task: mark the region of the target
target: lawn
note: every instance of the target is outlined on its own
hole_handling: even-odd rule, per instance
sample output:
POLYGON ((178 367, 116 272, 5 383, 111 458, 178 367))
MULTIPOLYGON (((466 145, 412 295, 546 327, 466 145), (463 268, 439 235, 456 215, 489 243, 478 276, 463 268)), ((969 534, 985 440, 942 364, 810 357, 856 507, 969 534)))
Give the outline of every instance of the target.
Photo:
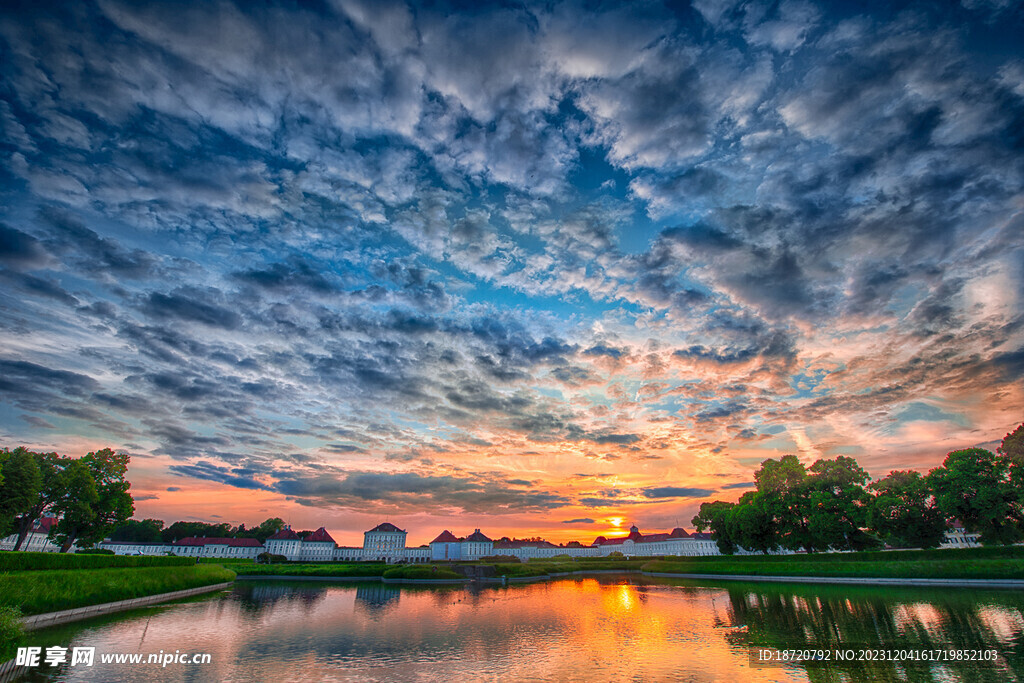
POLYGON ((16 607, 25 616, 146 596, 231 581, 235 578, 235 572, 217 565, 196 565, 192 566, 57 570, 20 571, 0 574, 0 607, 16 607))
POLYGON ((242 567, 236 567, 239 575, 247 576, 258 575, 287 576, 346 577, 378 577, 394 565, 380 564, 302 564, 278 563, 276 564, 255 564, 242 567))

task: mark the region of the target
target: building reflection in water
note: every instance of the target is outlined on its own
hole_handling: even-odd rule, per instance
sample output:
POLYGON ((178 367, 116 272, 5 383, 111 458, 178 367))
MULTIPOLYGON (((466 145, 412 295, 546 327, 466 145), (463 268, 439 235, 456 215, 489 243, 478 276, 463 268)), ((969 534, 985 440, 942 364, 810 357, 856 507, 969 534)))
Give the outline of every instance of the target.
POLYGON ((398 586, 379 583, 361 583, 355 590, 355 606, 370 610, 380 610, 399 601, 401 594, 401 590, 398 586))

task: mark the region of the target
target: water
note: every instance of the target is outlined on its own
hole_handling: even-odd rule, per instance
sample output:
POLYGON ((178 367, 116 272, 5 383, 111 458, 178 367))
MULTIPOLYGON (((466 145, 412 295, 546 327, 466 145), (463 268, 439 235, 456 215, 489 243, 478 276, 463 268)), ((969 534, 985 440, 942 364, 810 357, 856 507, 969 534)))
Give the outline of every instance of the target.
POLYGON ((184 603, 173 604, 33 633, 31 645, 97 648, 94 666, 39 667, 23 680, 38 681, 436 681, 785 681, 1024 681, 1024 596, 1006 591, 935 590, 722 583, 718 585, 634 577, 574 578, 544 583, 483 588, 394 586, 376 583, 238 582, 231 591, 184 603), (892 662, 834 663, 826 667, 752 665, 751 646, 895 649, 915 647, 998 650, 998 661, 900 664, 892 662), (102 664, 103 653, 157 653, 210 653, 209 664, 102 664))

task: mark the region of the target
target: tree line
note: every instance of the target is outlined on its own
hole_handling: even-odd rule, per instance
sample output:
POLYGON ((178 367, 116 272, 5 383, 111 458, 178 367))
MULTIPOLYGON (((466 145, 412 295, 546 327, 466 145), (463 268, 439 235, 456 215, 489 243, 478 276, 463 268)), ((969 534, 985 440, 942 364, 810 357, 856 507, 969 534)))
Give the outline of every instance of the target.
POLYGON ((716 501, 702 504, 692 523, 698 531, 710 530, 722 554, 734 554, 738 548, 767 553, 782 549, 812 552, 831 550, 868 550, 886 545, 898 548, 932 548, 942 543, 948 523, 958 519, 969 532, 978 533, 983 544, 1010 544, 1024 540, 1024 423, 1005 437, 995 453, 978 447, 949 452, 942 465, 924 475, 916 471, 894 471, 876 482, 849 456, 818 460, 806 468, 794 454, 763 461, 755 476, 756 490, 747 492, 735 503, 716 501))
MULTIPOLYGON (((130 457, 107 448, 76 458, 18 448, 0 450, 0 539, 16 532, 15 550, 21 550, 33 525, 45 515, 56 517, 57 521, 49 532, 49 539, 61 547, 61 552, 67 552, 74 546, 89 548, 108 537, 112 540, 165 543, 192 536, 254 538, 262 543, 270 536, 284 528, 285 522, 279 518, 271 518, 248 530, 244 523, 237 526, 201 522, 177 521, 165 528, 162 520, 149 519, 139 520, 130 519, 134 512, 134 501, 129 492, 130 484, 125 478, 130 457)), ((313 532, 298 532, 304 536, 313 532)))
POLYGON ((34 523, 46 514, 59 518, 50 530, 49 538, 60 546, 62 552, 68 552, 72 546, 89 547, 100 541, 118 524, 131 517, 134 511, 134 501, 129 492, 130 484, 125 478, 130 456, 107 448, 74 458, 51 453, 39 453, 20 447, 13 450, 3 449, 0 453, 0 538, 17 532, 14 550, 20 549, 34 523))
MULTIPOLYGON (((285 528, 285 521, 274 516, 254 527, 248 529, 244 523, 234 526, 224 522, 218 524, 193 521, 177 521, 165 527, 165 521, 156 519, 127 520, 116 526, 110 534, 110 540, 115 541, 154 543, 171 543, 182 538, 191 537, 246 538, 257 539, 262 545, 270 536, 285 528)), ((314 532, 309 530, 296 532, 300 536, 307 536, 314 532)))

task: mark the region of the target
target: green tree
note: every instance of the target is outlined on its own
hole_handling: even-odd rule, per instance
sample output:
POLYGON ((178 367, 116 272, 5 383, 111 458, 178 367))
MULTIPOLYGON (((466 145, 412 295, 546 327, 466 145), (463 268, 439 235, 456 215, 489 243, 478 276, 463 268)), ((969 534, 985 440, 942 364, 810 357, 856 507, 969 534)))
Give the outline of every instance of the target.
POLYGON ((57 523, 50 529, 49 538, 61 546, 60 552, 67 553, 79 537, 84 535, 94 523, 97 516, 96 507, 100 498, 95 479, 87 463, 80 459, 70 461, 64 468, 62 475, 62 486, 59 498, 54 505, 54 510, 59 516, 57 523))
POLYGON ((1024 424, 1020 424, 1013 432, 1006 435, 997 450, 999 455, 1006 459, 1010 475, 1010 481, 1016 492, 1020 503, 1024 505, 1024 424))
POLYGON ((778 544, 789 549, 814 549, 813 537, 809 528, 809 511, 806 493, 807 471, 796 455, 784 455, 780 460, 768 459, 763 461, 755 476, 762 508, 770 521, 778 536, 778 544))
POLYGON ((0 454, 0 537, 6 536, 14 526, 16 517, 28 511, 42 488, 42 475, 32 452, 20 446, 11 451, 3 450, 0 454))
POLYGON ((129 519, 115 526, 110 535, 111 540, 151 543, 161 543, 161 537, 160 533, 164 525, 163 520, 151 519, 138 520, 129 519))
POLYGON ((831 460, 821 458, 808 469, 809 474, 803 486, 803 495, 806 500, 806 519, 810 545, 807 550, 865 550, 879 545, 878 540, 862 531, 867 525, 867 513, 871 498, 865 487, 870 478, 867 472, 857 464, 855 459, 843 455, 831 460))
POLYGON ((871 502, 868 511, 868 526, 879 534, 889 545, 900 548, 933 548, 941 544, 946 527, 946 518, 938 508, 927 479, 916 471, 892 471, 888 476, 870 484, 869 488, 877 494, 871 502))
POLYGON ((130 518, 134 511, 134 503, 129 492, 130 484, 125 478, 129 458, 127 454, 119 454, 108 448, 89 453, 77 460, 70 462, 65 468, 65 485, 63 495, 56 507, 62 516, 51 532, 52 537, 57 539, 62 547, 60 552, 67 552, 76 541, 81 547, 90 547, 101 540, 119 524, 130 518), (87 479, 91 479, 91 493, 76 494, 75 486, 85 483, 87 479), (88 475, 82 473, 82 467, 88 475))
POLYGON ((285 528, 285 521, 277 517, 267 519, 251 531, 252 537, 257 539, 262 543, 272 535, 285 528))
POLYGON ((739 546, 747 550, 761 552, 766 554, 778 548, 778 533, 772 518, 765 506, 766 494, 752 491, 743 494, 737 504, 729 510, 726 522, 730 538, 739 546))
POLYGON ((48 453, 30 452, 35 461, 41 477, 41 484, 36 495, 26 509, 15 517, 14 522, 18 536, 13 550, 19 550, 25 541, 34 523, 53 508, 63 489, 63 468, 69 460, 53 452, 48 453))
POLYGON ((949 452, 942 466, 931 471, 929 478, 939 509, 949 518, 959 519, 967 530, 980 533, 980 540, 986 544, 1011 544, 1021 539, 1022 518, 1020 498, 1011 481, 1010 460, 985 449, 972 448, 949 452))
POLYGON ((708 503, 702 503, 696 516, 692 519, 692 523, 698 532, 709 530, 721 553, 729 555, 734 554, 736 550, 736 544, 731 535, 728 525, 729 512, 734 506, 733 502, 715 501, 708 503))
POLYGON ((134 501, 129 492, 131 484, 126 478, 129 456, 125 453, 117 453, 108 448, 86 454, 82 459, 89 467, 94 477, 99 497, 96 507, 96 517, 93 524, 81 538, 87 546, 100 542, 119 524, 130 518, 134 512, 134 501))
POLYGON ((214 524, 203 522, 176 521, 161 532, 162 541, 169 543, 182 538, 193 537, 231 537, 232 527, 226 523, 214 524))

